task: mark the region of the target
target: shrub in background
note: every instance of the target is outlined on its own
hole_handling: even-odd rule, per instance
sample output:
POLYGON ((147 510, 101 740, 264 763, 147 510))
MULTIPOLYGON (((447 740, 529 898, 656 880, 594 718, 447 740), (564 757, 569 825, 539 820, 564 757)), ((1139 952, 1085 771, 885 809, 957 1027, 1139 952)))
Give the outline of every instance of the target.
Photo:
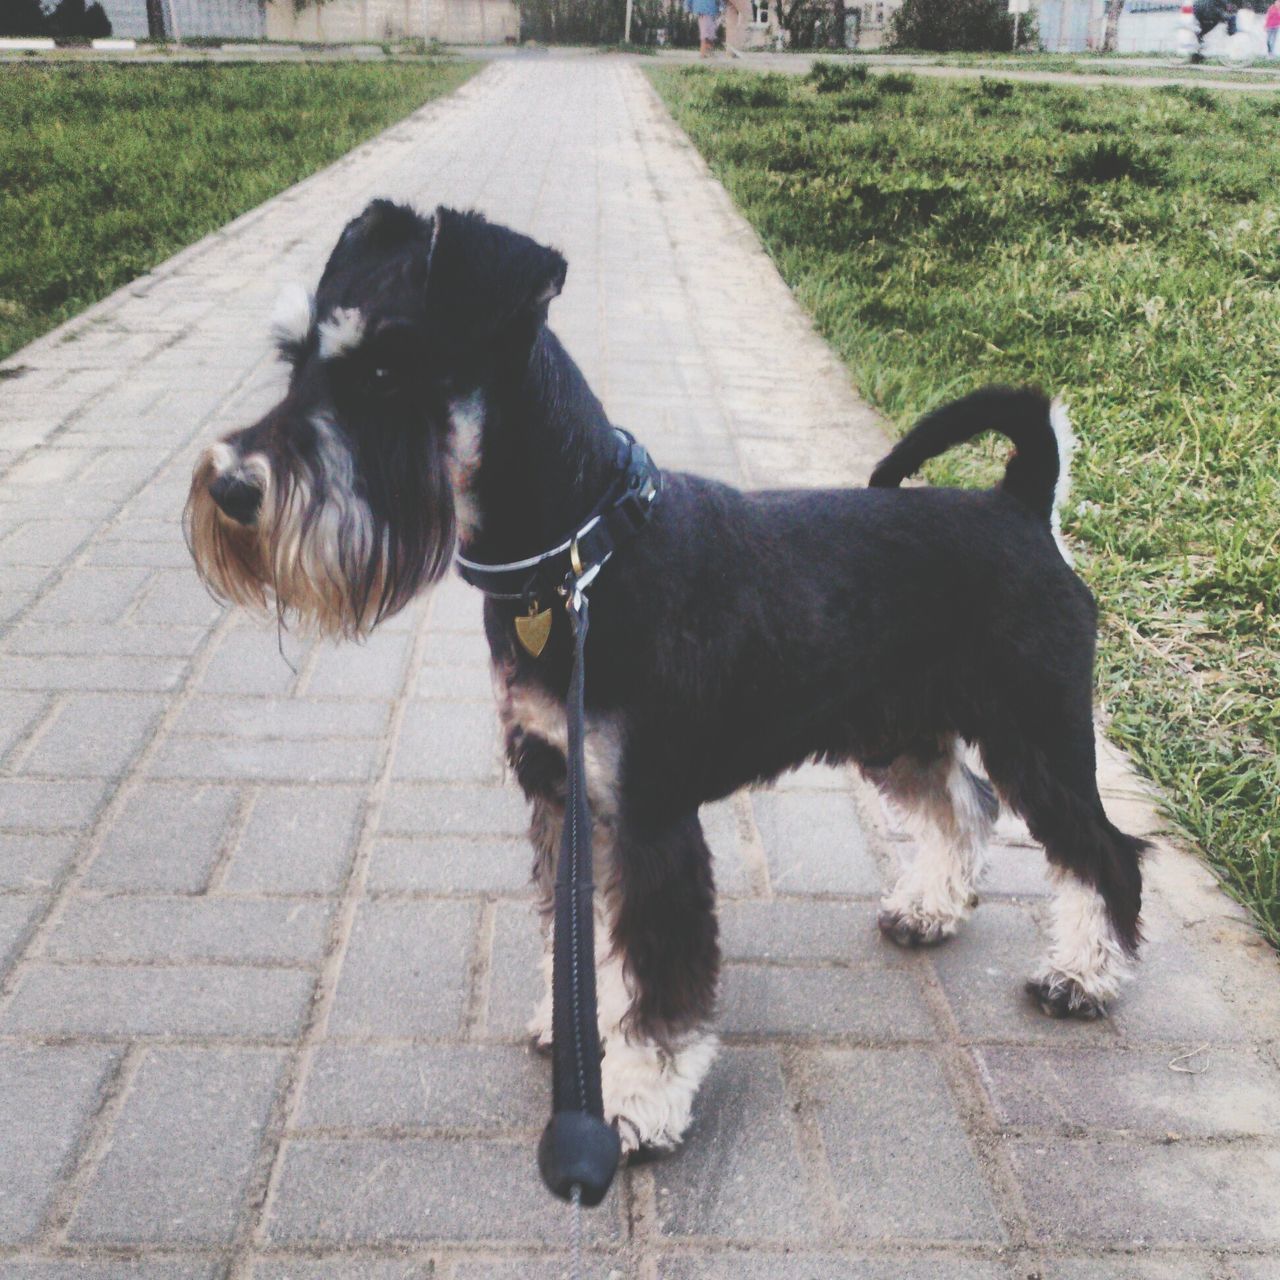
POLYGON ((104 38, 111 35, 112 26, 101 4, 96 0, 86 7, 86 0, 61 0, 49 18, 49 33, 56 38, 104 38))
POLYGON ((39 0, 0 0, 0 37, 27 37, 47 35, 47 16, 39 0))
MULTIPOLYGON (((1014 17, 1007 12, 1006 0, 903 0, 903 4, 891 20, 889 45, 895 49, 915 49, 935 52, 954 51, 1009 51, 1013 49, 1014 17)), ((1019 25, 1018 48, 1035 48, 1040 43, 1034 14, 1023 14, 1019 25)))
POLYGON ((868 75, 868 67, 858 64, 850 64, 828 61, 815 61, 806 75, 805 80, 820 94, 841 93, 866 82, 868 75))
POLYGON ((67 39, 91 39, 109 37, 112 32, 112 25, 101 4, 96 0, 86 7, 86 0, 61 0, 52 12, 47 12, 40 0, 0 0, 0 36, 15 37, 51 37, 67 39))

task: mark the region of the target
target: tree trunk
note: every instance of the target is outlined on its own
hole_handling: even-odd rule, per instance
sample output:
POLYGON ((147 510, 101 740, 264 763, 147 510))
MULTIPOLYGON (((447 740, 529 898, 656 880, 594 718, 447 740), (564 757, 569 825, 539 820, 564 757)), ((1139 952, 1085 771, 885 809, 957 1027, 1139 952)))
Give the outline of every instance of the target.
POLYGON ((166 35, 162 0, 146 0, 146 7, 149 37, 155 40, 164 40, 166 35))
POLYGON ((846 44, 846 23, 845 0, 832 0, 831 47, 843 50, 846 44))
POLYGON ((1118 38, 1118 24, 1124 5, 1124 0, 1108 0, 1104 37, 1102 47, 1102 52, 1115 52, 1118 38))

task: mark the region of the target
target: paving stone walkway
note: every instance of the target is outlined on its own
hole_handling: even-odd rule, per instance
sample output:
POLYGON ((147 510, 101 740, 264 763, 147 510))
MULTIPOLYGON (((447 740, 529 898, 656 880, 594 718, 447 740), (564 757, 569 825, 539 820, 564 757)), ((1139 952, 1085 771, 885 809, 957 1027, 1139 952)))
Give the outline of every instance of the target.
MULTIPOLYGON (((223 613, 198 588, 178 528, 195 449, 272 402, 282 379, 265 346, 266 316, 279 283, 314 276, 341 223, 373 194, 476 206, 565 248, 572 270, 552 319, 618 420, 641 434, 662 464, 699 468, 746 484, 859 482, 884 444, 877 425, 636 67, 616 58, 498 61, 465 86, 5 362, 0 398, 0 1272, 5 1279, 546 1280, 566 1274, 566 1215, 543 1194, 532 1164, 550 1073, 522 1042, 537 983, 522 805, 500 766, 476 596, 452 582, 359 649, 309 645, 223 613)), ((1280 1272, 1280 984, 1274 959, 1194 860, 1165 846, 1151 861, 1148 960, 1110 1022, 1056 1025, 1023 1003, 1045 885, 1039 854, 1007 824, 983 905, 963 936, 935 954, 902 954, 877 939, 873 904, 905 842, 847 772, 805 769, 777 788, 710 808, 727 959, 719 1023, 726 1043, 681 1154, 630 1170, 589 1225, 589 1276, 634 1280, 1273 1280, 1280 1272)), ((1131 829, 1153 826, 1150 807, 1113 753, 1105 762, 1108 803, 1131 829)))

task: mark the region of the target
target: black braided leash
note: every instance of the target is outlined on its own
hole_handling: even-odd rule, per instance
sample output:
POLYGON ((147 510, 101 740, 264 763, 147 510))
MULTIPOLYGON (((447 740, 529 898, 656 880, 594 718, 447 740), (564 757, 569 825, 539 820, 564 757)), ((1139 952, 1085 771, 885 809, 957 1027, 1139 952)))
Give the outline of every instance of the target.
POLYGON ((531 614, 557 595, 563 597, 573 633, 573 660, 567 699, 567 796, 554 893, 553 1006, 553 1112, 538 1145, 538 1165, 545 1184, 557 1196, 574 1205, 574 1270, 580 1267, 580 1206, 594 1207, 603 1201, 618 1167, 621 1149, 617 1133, 603 1118, 601 1054, 596 1005, 592 828, 585 773, 584 728, 585 643, 590 622, 586 590, 619 546, 643 530, 662 491, 662 476, 642 446, 628 433, 616 427, 615 481, 582 525, 552 547, 527 559, 495 565, 456 555, 460 576, 492 598, 530 604, 531 614))
POLYGON ((591 828, 584 760, 584 650, 589 622, 588 598, 576 582, 569 591, 566 605, 574 631, 574 658, 568 696, 567 796, 555 890, 553 982, 553 1113, 539 1143, 538 1160, 543 1180, 554 1195, 590 1207, 598 1205, 607 1193, 620 1159, 620 1143, 616 1131, 604 1121, 595 987, 594 900, 591 828))

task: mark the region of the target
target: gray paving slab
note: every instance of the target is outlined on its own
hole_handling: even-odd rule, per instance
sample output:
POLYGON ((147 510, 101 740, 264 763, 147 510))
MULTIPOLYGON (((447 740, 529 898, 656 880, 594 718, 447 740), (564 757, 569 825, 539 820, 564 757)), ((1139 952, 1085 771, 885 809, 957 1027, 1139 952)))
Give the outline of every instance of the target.
POLYGON ((479 914, 475 904, 464 902, 397 902, 373 901, 364 903, 357 912, 329 1026, 331 1035, 370 1036, 456 1035, 460 1031, 466 996, 466 976, 479 914))
POLYGON ((131 896, 100 899, 74 898, 47 937, 44 953, 51 958, 116 962, 221 961, 266 965, 276 963, 315 964, 322 958, 332 914, 329 903, 301 900, 244 901, 235 899, 131 896))
POLYGON ((52 773, 73 777, 111 777, 119 774, 150 738, 164 707, 164 700, 155 694, 74 694, 64 700, 29 750, 23 754, 21 769, 23 773, 37 775, 52 773))
POLYGON ((235 787, 210 785, 202 781, 187 785, 144 784, 133 791, 109 821, 96 857, 86 873, 85 886, 106 890, 197 892, 203 889, 227 842, 240 798, 235 787))
POLYGON ((781 966, 734 964, 725 966, 721 981, 719 1021, 726 1034, 804 1039, 831 1037, 878 1042, 924 1039, 934 1032, 933 1022, 915 979, 908 973, 889 968, 862 966, 853 969, 795 965, 781 966))
POLYGON ((730 1049, 722 1052, 706 1080, 687 1146, 678 1159, 660 1162, 653 1167, 658 1230, 667 1237, 711 1237, 746 1242, 811 1243, 820 1238, 822 1211, 806 1177, 792 1103, 788 1097, 776 1051, 762 1049, 730 1049), (744 1113, 751 1117, 749 1125, 738 1122, 744 1113))
POLYGON ((37 1236, 59 1179, 70 1172, 76 1150, 101 1100, 107 1079, 119 1060, 119 1051, 107 1048, 82 1046, 54 1047, 0 1045, 0 1131, 5 1135, 4 1158, 0 1165, 0 1244, 11 1245, 30 1240, 37 1236))
MULTIPOLYGON (((322 1245, 452 1240, 554 1243, 564 1240, 566 1212, 555 1213, 538 1178, 531 1143, 504 1140, 360 1139, 341 1140, 300 1138, 289 1141, 283 1155, 282 1173, 268 1217, 268 1236, 273 1243, 322 1245)), ((617 1198, 600 1211, 586 1216, 584 1234, 589 1239, 607 1239, 622 1234, 617 1198)))
POLYGON ((213 1280, 218 1264, 208 1259, 133 1259, 115 1260, 89 1255, 80 1257, 67 1256, 54 1260, 14 1257, 3 1260, 3 1273, 7 1280, 213 1280))
POLYGON ((283 1054, 255 1050, 150 1050, 131 1082, 113 1126, 111 1145, 84 1189, 69 1226, 69 1238, 79 1242, 209 1244, 229 1241, 234 1233, 283 1067, 283 1054))
MULTIPOLYGON (((573 1273, 570 1259, 562 1255, 549 1257, 487 1258, 460 1258, 454 1263, 453 1280, 573 1280, 573 1273)), ((592 1269, 591 1274, 598 1275, 604 1280, 627 1280, 633 1272, 612 1257, 588 1254, 584 1265, 592 1269)))
POLYGON ((785 899, 769 901, 728 902, 720 909, 721 947, 725 959, 745 961, 799 961, 859 964, 891 965, 898 956, 886 947, 875 925, 875 906, 858 902, 817 902, 785 899))
POLYGON ((679 1255, 664 1259, 661 1264, 662 1280, 1004 1280, 1008 1273, 997 1263, 959 1258, 953 1255, 916 1255, 896 1253, 892 1258, 877 1258, 855 1253, 812 1253, 791 1251, 777 1255, 759 1254, 755 1256, 679 1255))
POLYGON ((1021 1180, 1035 1235, 1049 1243, 1082 1242, 1132 1247, 1158 1242, 1217 1246, 1277 1247, 1280 1243, 1280 1201, 1274 1191, 1280 1172, 1280 1145, 1205 1147, 1182 1143, 1106 1142, 1087 1139, 1013 1143, 1007 1148, 1021 1180))
POLYGON ((351 864, 366 798, 362 789, 327 787, 321 790, 294 787, 261 787, 255 794, 246 824, 231 853, 221 884, 226 892, 303 894, 308 893, 331 894, 339 891, 351 864))
POLYGON ((828 1158, 834 1190, 847 1233, 854 1238, 1000 1243, 1005 1237, 995 1205, 940 1065, 929 1051, 911 1049, 826 1051, 806 1059, 806 1094, 828 1158))
POLYGON ((441 1273, 432 1260, 405 1260, 389 1261, 356 1257, 346 1254, 327 1260, 301 1260, 290 1256, 283 1259, 259 1259, 254 1262, 250 1274, 253 1280, 437 1280, 441 1273))
POLYGON ((24 970, 6 1010, 0 1014, 0 1035, 22 1033, 41 1035, 101 1037, 201 1037, 217 1039, 261 1038, 267 1040, 288 1040, 300 1033, 314 986, 314 976, 301 971, 227 966, 140 967, 100 965, 31 965, 24 970))
POLYGON ((753 809, 768 863, 771 883, 777 892, 790 894, 824 892, 878 895, 884 887, 878 868, 870 856, 853 801, 846 792, 789 792, 762 792, 753 798, 753 809))
POLYGON ((543 991, 543 980, 540 966, 543 948, 541 931, 532 904, 527 902, 500 902, 496 908, 487 1007, 487 1032, 496 1038, 523 1041, 526 1035, 526 1026, 543 991))
POLYGON ((1086 1048, 1054 1049, 987 1047, 974 1050, 1000 1122, 1013 1128, 1071 1132, 1105 1130, 1145 1133, 1160 1137, 1280 1136, 1280 1069, 1260 1052, 1237 1049, 1205 1049, 1188 1057, 1170 1050, 1135 1049, 1129 1052, 1086 1048))
MULTIPOLYGON (((884 447, 885 435, 689 143, 675 130, 634 61, 588 55, 502 57, 467 86, 190 249, 13 358, 0 412, 0 951, 0 1135, 0 1275, 24 1279, 549 1280, 567 1275, 567 1220, 536 1183, 532 1146, 546 1107, 549 1066, 523 1043, 540 987, 541 936, 528 896, 527 809, 500 762, 478 594, 451 577, 359 647, 337 647, 220 612, 190 572, 177 519, 198 447, 268 409, 284 383, 265 338, 274 293, 294 276, 313 283, 340 225, 372 195, 477 208, 564 249, 571 271, 551 321, 616 419, 639 433, 663 466, 694 467, 743 485, 861 483, 884 447)), ((848 771, 811 767, 702 811, 723 902, 724 975, 717 1024, 727 1042, 700 1095, 682 1151, 623 1171, 605 1209, 588 1216, 588 1274, 613 1280, 927 1280, 1261 1280, 1278 1274, 1280 971, 1209 877, 1166 845, 1149 858, 1147 958, 1105 1024, 1049 1023, 1021 995, 1043 942, 1044 860, 1015 821, 1002 821, 982 904, 956 940, 933 953, 902 954, 874 930, 875 901, 908 846, 848 771)), ((1137 831, 1160 826, 1122 762, 1103 752, 1107 803, 1137 831)))
POLYGON ((6 970, 10 961, 23 945, 34 923, 44 912, 48 899, 33 895, 0 897, 0 974, 6 970))
POLYGON ((318 1048, 308 1070, 297 1128, 378 1129, 396 1127, 494 1132, 541 1128, 545 1121, 542 1095, 549 1079, 549 1062, 525 1048, 472 1045, 418 1046, 324 1046, 318 1048))
POLYGON ((68 867, 76 852, 77 842, 74 835, 29 835, 0 835, 0 890, 34 892, 54 887, 68 867))
POLYGON ((473 893, 479 892, 521 893, 530 882, 531 854, 526 840, 458 837, 437 839, 386 838, 378 840, 374 846, 368 874, 368 886, 371 892, 473 893))
MULTIPOLYGON (((1044 1280, 1216 1280, 1220 1276, 1232 1273, 1225 1269, 1233 1264, 1223 1264, 1211 1256, 1189 1257, 1184 1254, 1167 1254, 1161 1257, 1126 1256, 1061 1258, 1051 1257, 1042 1262, 1039 1268, 1044 1280)), ((1240 1264, 1235 1262, 1237 1272, 1240 1264)), ((1246 1280, 1242 1273, 1240 1280, 1246 1280)))

